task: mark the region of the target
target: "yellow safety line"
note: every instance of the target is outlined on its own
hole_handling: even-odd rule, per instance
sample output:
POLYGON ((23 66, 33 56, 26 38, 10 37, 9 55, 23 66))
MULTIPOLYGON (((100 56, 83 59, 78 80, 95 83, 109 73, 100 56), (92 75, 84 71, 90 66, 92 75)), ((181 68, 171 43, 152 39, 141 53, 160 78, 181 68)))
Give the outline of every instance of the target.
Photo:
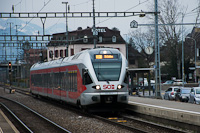
POLYGON ((119 118, 115 117, 113 118, 107 118, 110 120, 114 120, 119 118))
POLYGON ((119 120, 116 122, 122 122, 120 123, 124 122, 123 123, 127 122, 127 120, 119 120))

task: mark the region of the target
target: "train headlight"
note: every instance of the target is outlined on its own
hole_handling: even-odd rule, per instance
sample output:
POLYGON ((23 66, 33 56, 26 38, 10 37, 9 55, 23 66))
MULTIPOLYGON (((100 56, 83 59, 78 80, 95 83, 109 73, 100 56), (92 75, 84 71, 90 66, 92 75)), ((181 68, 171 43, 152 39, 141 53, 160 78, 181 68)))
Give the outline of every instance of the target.
POLYGON ((117 87, 117 89, 121 89, 122 87, 123 86, 119 84, 117 87))
POLYGON ((101 89, 100 85, 95 85, 97 86, 92 86, 92 88, 99 90, 101 89))
POLYGON ((103 51, 103 54, 107 54, 107 51, 103 51))
POLYGON ((96 89, 99 90, 101 88, 100 85, 96 85, 96 89))

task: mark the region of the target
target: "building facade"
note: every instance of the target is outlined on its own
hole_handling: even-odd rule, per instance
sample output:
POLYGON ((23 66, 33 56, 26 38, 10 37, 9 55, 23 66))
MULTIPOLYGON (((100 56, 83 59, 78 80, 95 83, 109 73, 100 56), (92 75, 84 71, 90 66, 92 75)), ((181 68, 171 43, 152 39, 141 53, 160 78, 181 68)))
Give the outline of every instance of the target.
POLYGON ((24 54, 23 57, 24 55, 24 60, 26 64, 28 64, 32 65, 36 63, 45 61, 47 57, 46 56, 47 50, 45 49, 26 49, 28 50, 24 50, 24 54))
POLYGON ((191 30, 193 31, 189 34, 187 36, 185 39, 185 44, 189 47, 186 52, 188 52, 192 55, 191 56, 190 62, 195 65, 189 68, 191 72, 188 76, 189 76, 188 79, 193 81, 195 82, 199 82, 200 80, 200 44, 199 46, 200 42, 200 29, 199 27, 195 27, 191 30), (195 58, 196 55, 196 60, 195 58), (195 67, 196 65, 196 69, 195 67))
MULTIPOLYGON (((93 31, 91 27, 87 27, 86 29, 82 29, 80 26, 77 30, 68 32, 68 56, 71 56, 83 50, 87 49, 94 48, 93 35, 93 31)), ((126 58, 126 43, 120 34, 120 31, 115 28, 111 29, 110 29, 106 27, 97 27, 98 34, 96 38, 96 47, 109 47, 118 49, 126 58)), ((67 49, 66 33, 64 32, 65 33, 61 33, 53 34, 53 36, 47 47, 47 61, 49 61, 65 57, 67 56, 66 47, 67 49)))

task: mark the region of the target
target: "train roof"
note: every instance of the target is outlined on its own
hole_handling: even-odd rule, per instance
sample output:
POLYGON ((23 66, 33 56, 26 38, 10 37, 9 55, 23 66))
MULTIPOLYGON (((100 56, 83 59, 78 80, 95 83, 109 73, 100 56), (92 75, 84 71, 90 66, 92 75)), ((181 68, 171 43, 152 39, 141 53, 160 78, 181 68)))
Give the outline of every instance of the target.
POLYGON ((121 52, 117 49, 109 48, 96 48, 94 49, 87 49, 76 54, 72 56, 62 58, 55 60, 50 61, 48 62, 40 63, 36 63, 33 65, 32 66, 30 70, 33 71, 31 70, 36 70, 50 68, 62 66, 63 64, 67 64, 67 63, 69 64, 74 60, 83 58, 84 57, 79 55, 87 54, 87 53, 91 55, 97 54, 101 54, 102 51, 109 51, 111 55, 112 54, 118 54, 121 52))

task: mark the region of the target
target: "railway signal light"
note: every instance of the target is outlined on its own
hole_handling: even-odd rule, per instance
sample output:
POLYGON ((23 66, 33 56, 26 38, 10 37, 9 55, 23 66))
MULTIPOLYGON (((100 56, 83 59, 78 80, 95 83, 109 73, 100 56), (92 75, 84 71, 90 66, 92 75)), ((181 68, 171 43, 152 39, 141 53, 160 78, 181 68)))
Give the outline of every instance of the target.
POLYGON ((9 74, 11 74, 12 68, 12 63, 10 61, 8 65, 9 70, 9 74))

